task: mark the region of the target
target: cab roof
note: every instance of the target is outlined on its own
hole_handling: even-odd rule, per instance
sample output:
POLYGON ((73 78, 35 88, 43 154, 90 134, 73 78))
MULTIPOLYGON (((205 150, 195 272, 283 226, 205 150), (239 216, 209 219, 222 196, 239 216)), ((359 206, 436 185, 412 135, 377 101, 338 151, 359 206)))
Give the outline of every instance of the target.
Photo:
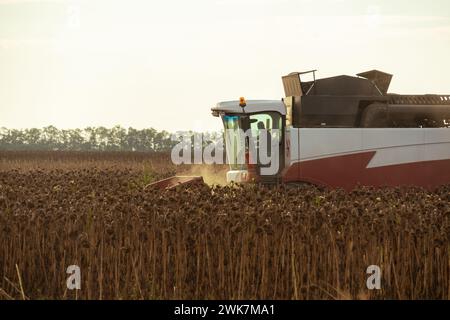
POLYGON ((287 114, 286 113, 286 108, 284 102, 280 100, 246 100, 246 106, 243 108, 239 105, 240 101, 234 100, 236 101, 231 101, 219 102, 216 106, 211 109, 214 116, 218 116, 221 112, 225 113, 236 114, 247 114, 265 112, 277 112, 283 115, 287 114))

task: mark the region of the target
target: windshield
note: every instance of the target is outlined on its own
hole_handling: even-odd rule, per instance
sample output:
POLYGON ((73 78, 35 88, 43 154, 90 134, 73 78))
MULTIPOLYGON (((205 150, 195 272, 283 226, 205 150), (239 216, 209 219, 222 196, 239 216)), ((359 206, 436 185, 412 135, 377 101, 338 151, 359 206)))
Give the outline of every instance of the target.
POLYGON ((225 133, 225 140, 227 160, 230 165, 231 170, 245 170, 245 164, 239 161, 245 151, 245 138, 241 135, 239 130, 241 129, 245 131, 244 122, 242 118, 247 116, 229 115, 224 115, 223 118, 225 133))
MULTIPOLYGON (((269 112, 265 113, 262 113, 246 115, 223 115, 222 117, 224 125, 227 160, 230 165, 231 170, 243 170, 247 169, 245 163, 245 151, 248 150, 249 146, 248 138, 252 137, 256 144, 256 148, 259 148, 258 144, 259 144, 258 138, 261 129, 266 129, 271 137, 280 141, 280 130, 273 130, 276 129, 282 129, 282 119, 280 114, 276 112, 269 112)), ((268 150, 270 154, 270 146, 268 150)))

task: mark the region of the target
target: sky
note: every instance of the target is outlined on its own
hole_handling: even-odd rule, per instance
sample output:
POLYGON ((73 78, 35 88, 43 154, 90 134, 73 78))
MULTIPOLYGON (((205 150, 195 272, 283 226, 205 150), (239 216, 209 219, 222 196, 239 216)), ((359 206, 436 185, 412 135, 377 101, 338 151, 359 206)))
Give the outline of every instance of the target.
POLYGON ((220 120, 211 116, 210 108, 220 101, 235 100, 242 96, 248 99, 281 99, 284 95, 281 76, 294 71, 318 69, 318 78, 344 74, 352 75, 375 68, 395 75, 389 92, 417 94, 431 93, 450 94, 450 0, 421 1, 387 0, 179 0, 0 0, 0 127, 17 128, 43 127, 51 124, 61 128, 83 128, 89 126, 112 126, 117 125, 173 131, 182 130, 221 130, 220 120))

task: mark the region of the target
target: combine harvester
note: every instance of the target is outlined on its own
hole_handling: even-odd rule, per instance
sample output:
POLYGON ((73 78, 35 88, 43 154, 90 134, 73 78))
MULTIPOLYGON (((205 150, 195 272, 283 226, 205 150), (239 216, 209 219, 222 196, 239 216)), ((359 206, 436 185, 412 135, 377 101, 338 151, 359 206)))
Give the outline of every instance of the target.
POLYGON ((286 98, 279 101, 265 100, 246 101, 242 98, 238 101, 220 102, 212 110, 213 116, 221 116, 225 129, 251 130, 256 136, 262 127, 268 131, 279 129, 281 133, 279 141, 279 171, 269 176, 261 174, 262 165, 236 164, 236 157, 239 152, 249 152, 244 150, 227 150, 227 156, 231 169, 227 174, 227 181, 274 183, 308 183, 316 185, 350 190, 357 186, 400 186, 405 185, 431 188, 450 183, 450 95, 402 95, 387 93, 393 75, 375 70, 359 74, 355 77, 345 75, 315 80, 315 70, 301 73, 296 72, 282 77, 286 98), (300 80, 306 72, 313 76, 313 80, 306 82, 300 80))

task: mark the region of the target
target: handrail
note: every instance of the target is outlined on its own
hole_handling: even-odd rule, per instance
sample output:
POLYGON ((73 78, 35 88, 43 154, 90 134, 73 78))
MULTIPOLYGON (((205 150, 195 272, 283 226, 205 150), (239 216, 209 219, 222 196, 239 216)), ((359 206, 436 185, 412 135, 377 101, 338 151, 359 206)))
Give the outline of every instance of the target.
POLYGON ((427 105, 425 104, 434 105, 450 105, 450 95, 388 95, 389 99, 389 104, 398 104, 421 105, 427 105))

